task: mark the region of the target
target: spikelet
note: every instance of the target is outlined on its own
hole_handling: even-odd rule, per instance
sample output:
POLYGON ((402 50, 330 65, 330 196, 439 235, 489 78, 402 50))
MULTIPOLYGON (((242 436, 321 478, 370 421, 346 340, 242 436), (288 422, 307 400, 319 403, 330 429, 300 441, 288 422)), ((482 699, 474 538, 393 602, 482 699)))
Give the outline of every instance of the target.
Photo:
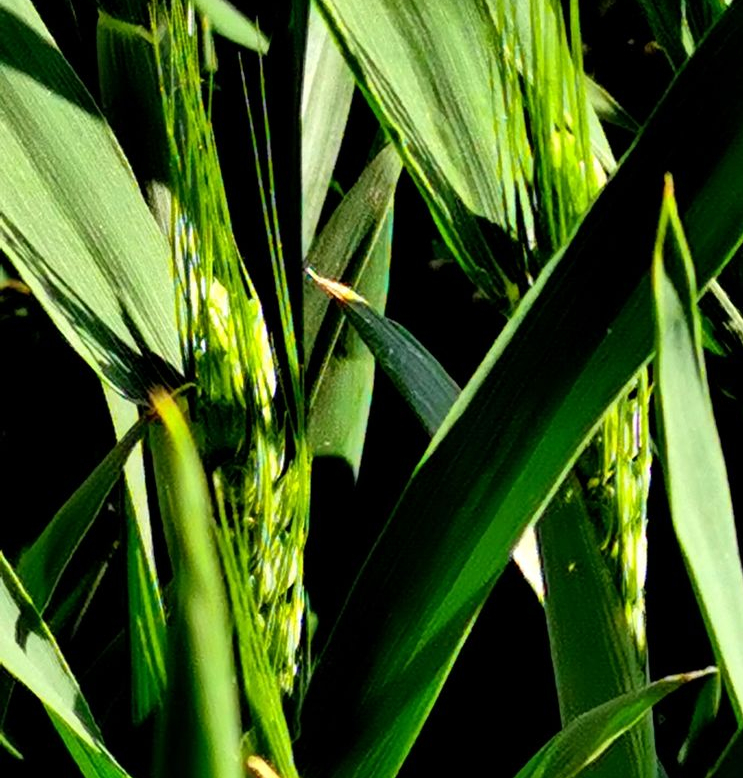
POLYGON ((645 602, 644 592, 647 562, 647 509, 652 463, 649 428, 649 414, 651 395, 647 369, 643 368, 618 400, 605 415, 599 432, 579 462, 579 471, 582 475, 588 503, 598 536, 602 539, 601 547, 621 600, 627 625, 637 651, 639 666, 644 667, 646 657, 645 602))
MULTIPOLYGON (((573 229, 606 182, 610 159, 599 162, 590 138, 587 98, 580 45, 575 46, 571 57, 562 25, 548 3, 530 2, 531 28, 536 40, 532 64, 533 72, 554 80, 555 89, 545 89, 539 79, 525 79, 524 86, 531 133, 533 171, 530 181, 534 216, 535 254, 537 262, 549 257, 568 240, 573 229), (570 80, 562 76, 568 69, 574 75, 570 80), (563 45, 547 44, 561 39, 563 45), (569 58, 574 61, 566 71, 569 58)), ((628 628, 638 652, 639 667, 644 667, 645 649, 644 591, 647 555, 646 542, 647 503, 650 479, 651 459, 648 425, 650 394, 647 369, 643 368, 608 411, 597 435, 579 460, 577 469, 597 536, 602 539, 602 551, 622 604, 628 628)), ((572 19, 570 34, 575 42, 581 38, 576 15, 572 19)), ((573 14, 577 12, 577 4, 571 4, 573 14)))
MULTIPOLYGON (((158 50, 159 75, 171 156, 171 240, 177 287, 178 316, 184 360, 194 390, 189 394, 191 419, 210 484, 221 535, 218 544, 227 576, 238 577, 227 587, 232 599, 249 588, 250 598, 239 597, 241 609, 247 600, 256 611, 252 621, 261 628, 269 662, 284 693, 292 693, 298 669, 298 652, 306 600, 302 582, 310 469, 301 430, 285 430, 275 410, 277 383, 275 362, 262 308, 234 240, 211 127, 203 101, 198 46, 192 8, 176 0, 162 25, 168 32, 158 50)), ((246 624, 235 623, 239 638, 246 624)))

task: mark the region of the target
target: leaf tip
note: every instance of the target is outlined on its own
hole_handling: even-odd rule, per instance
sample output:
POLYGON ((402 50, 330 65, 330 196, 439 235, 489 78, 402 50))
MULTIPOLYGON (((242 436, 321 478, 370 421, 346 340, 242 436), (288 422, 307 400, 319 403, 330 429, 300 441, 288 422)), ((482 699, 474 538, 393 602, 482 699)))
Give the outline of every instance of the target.
POLYGON ((339 282, 321 276, 308 265, 305 271, 310 279, 328 295, 343 304, 359 303, 366 304, 364 298, 349 287, 339 282))

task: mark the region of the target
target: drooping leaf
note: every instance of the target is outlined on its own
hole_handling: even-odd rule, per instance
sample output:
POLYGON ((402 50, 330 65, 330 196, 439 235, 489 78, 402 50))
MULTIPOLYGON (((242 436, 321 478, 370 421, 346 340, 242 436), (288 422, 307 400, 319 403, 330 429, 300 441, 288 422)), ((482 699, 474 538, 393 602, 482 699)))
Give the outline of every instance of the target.
MULTIPOLYGON (((520 296, 521 272, 514 267, 512 238, 528 239, 532 217, 528 191, 533 174, 521 84, 525 81, 549 92, 556 86, 532 71, 537 45, 550 52, 549 63, 559 61, 567 84, 575 76, 565 37, 553 5, 524 3, 464 3, 448 0, 433 4, 420 0, 392 3, 376 0, 364 4, 350 0, 323 0, 318 4, 369 102, 388 129, 415 181, 425 196, 448 245, 481 289, 491 296, 504 298, 513 305, 520 296), (498 226, 499 245, 494 247, 473 214, 498 226), (541 31, 533 33, 533 9, 540 21, 541 31)), ((595 154, 604 161, 612 157, 595 113, 587 107, 589 133, 595 154)))
POLYGON ((430 436, 434 435, 439 428, 460 393, 460 389, 432 355, 402 326, 376 312, 366 299, 348 287, 320 276, 310 270, 312 278, 318 286, 340 303, 346 315, 377 358, 379 363, 418 418, 430 436))
POLYGON ((90 365, 120 392, 140 402, 145 400, 148 389, 157 384, 178 385, 181 359, 174 317, 174 301, 167 242, 150 215, 120 148, 92 99, 56 47, 29 0, 1 0, 0 5, 0 163, 0 245, 62 333, 90 365))

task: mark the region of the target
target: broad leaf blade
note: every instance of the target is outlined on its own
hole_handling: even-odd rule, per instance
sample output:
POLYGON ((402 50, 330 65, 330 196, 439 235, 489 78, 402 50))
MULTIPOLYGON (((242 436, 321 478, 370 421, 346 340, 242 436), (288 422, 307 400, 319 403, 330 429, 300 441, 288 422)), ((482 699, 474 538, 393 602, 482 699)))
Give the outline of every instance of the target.
POLYGON ((0 665, 31 691, 44 705, 85 778, 125 778, 126 774, 105 748, 98 728, 74 678, 49 631, 15 573, 0 553, 0 665))
MULTIPOLYGON (((553 665, 563 724, 568 726, 582 714, 620 695, 636 692, 647 685, 646 674, 629 631, 624 609, 615 584, 600 549, 601 543, 594 529, 585 504, 580 481, 572 473, 545 511, 538 526, 545 581, 545 606, 553 665)), ((596 768, 598 776, 656 776, 656 756, 653 739, 652 719, 648 717, 609 752, 596 768)))
POLYGON ((150 215, 119 146, 91 98, 63 58, 28 0, 1 0, 0 5, 0 148, 0 245, 72 346, 104 377, 122 393, 141 401, 153 385, 177 383, 181 364, 167 242, 150 215))
POLYGON ((481 605, 507 563, 509 553, 527 525, 538 518, 606 410, 651 354, 653 338, 650 266, 663 173, 673 170, 701 285, 717 273, 741 243, 743 182, 735 172, 743 162, 743 83, 733 77, 743 41, 743 6, 734 4, 700 46, 561 255, 550 262, 455 405, 416 472, 356 584, 313 679, 302 719, 309 774, 394 776, 425 719, 481 605))
POLYGON ((674 527, 739 724, 743 723, 743 575, 727 475, 708 390, 702 353, 700 317, 697 308, 697 292, 693 264, 678 217, 669 178, 667 183, 653 266, 653 285, 655 301, 657 353, 655 378, 662 426, 661 446, 674 527))
MULTIPOLYGON (((322 278, 310 270, 309 275, 325 292, 339 302, 349 321, 381 368, 386 373, 428 434, 433 436, 442 424, 460 393, 460 389, 438 361, 411 333, 394 321, 378 313, 368 300, 342 284, 322 278)), ((544 592, 538 549, 532 528, 527 529, 518 545, 513 551, 513 558, 539 599, 543 600, 544 592)), ((354 403, 359 407, 355 396, 351 395, 327 409, 319 397, 316 412, 329 420, 328 425, 332 424, 340 409, 348 415, 354 403)), ((342 419, 337 419, 336 428, 347 429, 342 419)), ((336 394, 341 395, 345 387, 341 383, 336 394)), ((361 447, 359 443, 358 454, 360 458, 361 447)), ((331 432, 329 440, 334 440, 331 432)))
MULTIPOLYGON (((361 3, 350 0, 320 0, 319 5, 371 105, 387 127, 416 183, 424 194, 451 249, 485 293, 515 302, 519 296, 520 273, 514 269, 510 240, 516 236, 526 239, 533 216, 527 191, 531 176, 531 154, 522 107, 520 82, 533 80, 539 89, 556 87, 530 71, 535 51, 530 3, 463 3, 456 0, 441 0, 434 4, 421 0, 392 3, 377 0, 361 3), (502 245, 496 248, 487 240, 473 213, 499 226, 502 245)), ((544 30, 536 37, 540 45, 549 38, 549 50, 560 57, 567 81, 574 76, 564 37, 560 38, 554 7, 540 4, 544 30)), ((610 161, 611 155, 596 115, 589 109, 590 136, 598 157, 610 161)))

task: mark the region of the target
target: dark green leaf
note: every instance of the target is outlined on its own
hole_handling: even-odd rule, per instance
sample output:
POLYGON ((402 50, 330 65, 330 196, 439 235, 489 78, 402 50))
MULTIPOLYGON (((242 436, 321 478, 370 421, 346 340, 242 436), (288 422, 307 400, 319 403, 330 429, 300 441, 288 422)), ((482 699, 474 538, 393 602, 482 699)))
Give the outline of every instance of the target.
POLYGON ((324 291, 335 298, 342 306, 346 315, 428 433, 433 436, 439 428, 459 395, 459 388, 437 361, 410 333, 398 324, 376 312, 365 299, 349 288, 312 273, 312 278, 324 291))
MULTIPOLYGON (((600 548, 601 544, 588 514, 579 480, 572 473, 546 510, 538 526, 545 581, 545 608, 562 721, 567 725, 585 712, 621 695, 636 692, 646 685, 645 669, 629 630, 624 608, 600 548)), ((656 778, 656 761, 651 718, 647 717, 605 756, 597 770, 599 775, 646 776, 656 778)))
MULTIPOLYGON (((308 429, 315 456, 337 456, 347 462, 353 473, 357 477, 364 445, 374 383, 375 357, 359 333, 347 321, 341 325, 338 337, 324 371, 318 379, 311 397, 308 429)), ((357 285, 360 290, 371 298, 376 306, 383 310, 386 302, 392 242, 392 212, 387 215, 387 224, 378 235, 371 249, 368 260, 357 285)))
MULTIPOLYGON (((367 166, 355 185, 347 194, 319 236, 315 239, 307 258, 307 265, 322 275, 334 279, 340 278, 355 258, 363 265, 385 222, 385 218, 390 208, 402 166, 396 151, 391 145, 387 145, 367 166)), ((305 284, 304 314, 305 353, 310 359, 329 303, 328 297, 311 284, 305 284)))

